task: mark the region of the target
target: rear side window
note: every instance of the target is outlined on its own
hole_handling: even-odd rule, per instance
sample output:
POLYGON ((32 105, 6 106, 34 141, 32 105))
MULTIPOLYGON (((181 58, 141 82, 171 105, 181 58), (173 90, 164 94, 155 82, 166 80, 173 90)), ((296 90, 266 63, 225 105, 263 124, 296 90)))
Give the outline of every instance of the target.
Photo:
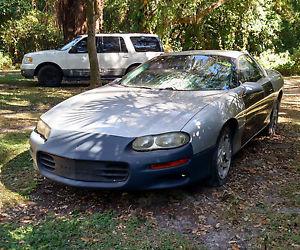
POLYGON ((123 38, 121 37, 115 37, 106 36, 102 37, 99 37, 97 40, 97 52, 100 53, 113 53, 128 52, 123 38))
POLYGON ((163 52, 159 39, 155 37, 150 37, 136 36, 134 37, 130 37, 131 40, 133 44, 134 48, 136 52, 163 52))

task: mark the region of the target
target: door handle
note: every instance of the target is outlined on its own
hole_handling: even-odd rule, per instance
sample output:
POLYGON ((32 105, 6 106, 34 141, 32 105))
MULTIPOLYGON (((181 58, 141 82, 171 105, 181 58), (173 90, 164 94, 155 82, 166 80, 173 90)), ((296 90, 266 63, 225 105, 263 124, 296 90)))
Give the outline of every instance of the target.
POLYGON ((129 58, 129 56, 128 55, 124 55, 123 58, 129 58))

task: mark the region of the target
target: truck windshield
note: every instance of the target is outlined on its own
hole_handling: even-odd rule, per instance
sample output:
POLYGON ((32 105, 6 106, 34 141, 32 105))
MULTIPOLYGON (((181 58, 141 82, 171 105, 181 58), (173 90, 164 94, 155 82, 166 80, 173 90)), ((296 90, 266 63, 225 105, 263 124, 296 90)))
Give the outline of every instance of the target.
POLYGON ((80 39, 81 41, 81 38, 83 37, 79 36, 69 42, 67 44, 57 50, 59 50, 64 51, 69 49, 75 45, 80 39))

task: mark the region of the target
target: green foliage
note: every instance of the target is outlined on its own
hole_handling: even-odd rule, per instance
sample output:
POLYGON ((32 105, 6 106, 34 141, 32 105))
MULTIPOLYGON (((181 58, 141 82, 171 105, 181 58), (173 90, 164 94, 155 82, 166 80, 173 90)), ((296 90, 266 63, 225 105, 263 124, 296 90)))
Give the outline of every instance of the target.
POLYGON ((55 24, 54 18, 48 14, 42 12, 37 10, 32 10, 24 15, 21 19, 17 20, 11 20, 6 23, 0 34, 1 40, 3 41, 5 50, 9 52, 10 56, 14 59, 15 62, 20 62, 24 54, 29 52, 41 50, 45 49, 56 48, 61 42, 61 35, 59 30, 55 24))
POLYGON ((31 9, 31 1, 29 0, 0 0, 0 11, 1 9, 0 16, 0 24, 12 19, 16 19, 21 17, 23 14, 31 9))
POLYGON ((266 68, 276 69, 277 70, 281 72, 284 76, 296 75, 300 73, 300 49, 295 49, 291 54, 289 51, 281 52, 276 53, 274 50, 267 50, 263 52, 258 56, 256 58, 260 63, 260 64, 266 68))
POLYGON ((286 64, 280 65, 276 68, 279 71, 284 75, 288 76, 295 75, 299 75, 300 73, 300 49, 294 49, 290 57, 290 60, 286 64))
POLYGON ((295 48, 299 47, 300 41, 300 0, 282 0, 232 0, 227 2, 208 14, 198 23, 193 21, 198 11, 202 11, 216 1, 190 0, 173 0, 168 2, 161 0, 138 1, 130 0, 106 0, 104 12, 104 26, 105 32, 144 32, 157 33, 162 39, 163 43, 168 50, 213 49, 229 49, 246 50, 260 58, 266 66, 282 70, 286 73, 297 72, 298 67, 294 57, 295 48), (182 21, 185 17, 191 17, 191 22, 185 22, 182 21))
POLYGON ((263 67, 267 68, 271 68, 275 69, 288 64, 294 65, 295 63, 292 59, 290 54, 288 51, 279 53, 275 53, 274 50, 267 50, 263 52, 257 58, 257 59, 263 67))
POLYGON ((7 55, 4 55, 1 51, 0 53, 0 70, 7 70, 13 68, 12 63, 12 62, 11 58, 7 55))
MULTIPOLYGON (((146 32, 155 33, 160 36, 167 51, 174 50, 174 51, 195 49, 229 49, 246 50, 258 57, 269 67, 273 67, 280 70, 286 74, 296 74, 300 67, 298 62, 300 43, 300 0, 234 0, 228 1, 212 11, 205 12, 217 0, 173 0, 169 1, 157 0, 138 1, 134 0, 106 0, 104 11, 104 32, 146 32), (200 22, 195 21, 196 14, 205 11, 200 22)), ((55 0, 10 0, 0 0, 0 51, 3 51, 11 57, 14 63, 20 61, 24 53, 45 49, 57 48, 62 42, 61 33, 55 21, 55 0)))
POLYGON ((269 0, 247 0, 243 1, 235 0, 229 1, 207 15, 203 19, 199 24, 192 21, 189 23, 181 21, 186 17, 191 17, 196 16, 198 10, 203 10, 216 1, 188 0, 183 1, 177 0, 167 2, 160 0, 151 0, 146 2, 128 0, 124 1, 116 0, 107 0, 104 12, 105 32, 116 32, 120 31, 129 32, 150 32, 159 34, 165 44, 171 45, 174 50, 205 49, 246 49, 257 54, 268 49, 274 49, 273 41, 278 38, 278 33, 281 28, 281 16, 276 11, 276 2, 269 0))

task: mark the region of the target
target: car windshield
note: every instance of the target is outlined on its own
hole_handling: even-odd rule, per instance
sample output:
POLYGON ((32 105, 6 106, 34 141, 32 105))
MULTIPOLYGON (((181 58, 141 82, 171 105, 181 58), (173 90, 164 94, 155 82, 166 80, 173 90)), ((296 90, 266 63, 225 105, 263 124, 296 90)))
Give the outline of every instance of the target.
POLYGON ((128 74, 121 80, 120 84, 126 86, 143 88, 160 89, 183 90, 227 90, 235 86, 234 68, 234 64, 231 58, 213 55, 168 55, 166 56, 162 56, 155 58, 150 61, 143 64, 128 74))
POLYGON ((59 50, 64 51, 69 49, 75 45, 80 39, 81 41, 81 38, 83 37, 79 36, 69 42, 67 44, 57 50, 59 50))

